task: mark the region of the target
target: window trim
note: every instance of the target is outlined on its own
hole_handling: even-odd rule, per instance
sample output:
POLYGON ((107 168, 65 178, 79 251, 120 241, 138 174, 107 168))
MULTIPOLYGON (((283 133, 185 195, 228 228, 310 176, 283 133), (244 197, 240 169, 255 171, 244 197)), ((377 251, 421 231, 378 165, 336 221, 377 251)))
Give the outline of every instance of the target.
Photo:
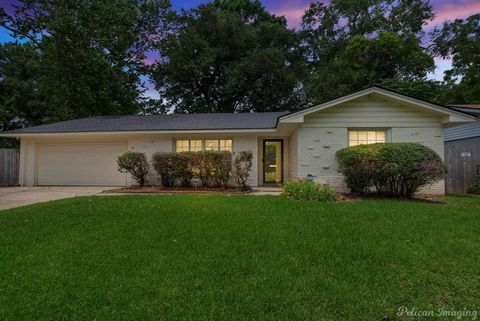
MULTIPOLYGON (((355 131, 362 131, 364 132, 373 131, 377 132, 382 131, 385 133, 385 143, 390 142, 391 135, 390 134, 390 128, 378 127, 366 127, 362 128, 347 128, 347 146, 349 147, 353 147, 350 144, 350 132, 355 131)), ((357 145, 352 145, 355 146, 361 145, 359 144, 357 145)), ((383 143, 381 142, 376 142, 379 143, 383 143)), ((369 144, 373 144, 375 143, 371 143, 369 144)))

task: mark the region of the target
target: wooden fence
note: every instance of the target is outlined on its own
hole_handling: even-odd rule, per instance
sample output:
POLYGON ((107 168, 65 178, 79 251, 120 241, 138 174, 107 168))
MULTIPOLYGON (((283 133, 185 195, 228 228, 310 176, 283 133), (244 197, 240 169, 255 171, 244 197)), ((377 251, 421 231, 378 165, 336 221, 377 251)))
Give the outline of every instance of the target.
POLYGON ((480 137, 463 139, 445 142, 445 161, 448 171, 446 182, 446 192, 449 194, 465 194, 468 186, 474 182, 478 170, 480 170, 480 137))
POLYGON ((0 149, 0 186, 10 186, 19 184, 19 149, 0 149))

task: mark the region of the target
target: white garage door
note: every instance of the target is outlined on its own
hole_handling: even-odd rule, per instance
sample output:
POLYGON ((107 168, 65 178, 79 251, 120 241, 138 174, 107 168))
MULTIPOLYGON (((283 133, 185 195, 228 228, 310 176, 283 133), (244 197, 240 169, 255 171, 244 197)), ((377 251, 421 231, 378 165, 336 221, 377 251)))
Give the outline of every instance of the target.
POLYGON ((118 173, 116 158, 127 150, 127 143, 122 142, 120 143, 81 143, 59 144, 39 144, 38 149, 37 185, 53 185, 118 186, 122 186, 126 185, 126 174, 118 173))

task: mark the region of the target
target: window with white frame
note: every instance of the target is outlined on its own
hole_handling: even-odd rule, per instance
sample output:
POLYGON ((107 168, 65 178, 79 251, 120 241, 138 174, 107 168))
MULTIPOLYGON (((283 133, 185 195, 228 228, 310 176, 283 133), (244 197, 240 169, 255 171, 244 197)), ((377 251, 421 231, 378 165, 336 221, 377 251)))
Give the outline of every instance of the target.
POLYGON ((212 151, 218 151, 219 149, 219 140, 205 140, 205 150, 212 151))
POLYGON ((175 147, 175 152, 198 151, 206 150, 215 151, 227 151, 232 152, 232 140, 226 139, 228 140, 210 139, 203 140, 195 139, 180 139, 176 140, 175 147))
POLYGON ((189 146, 190 141, 188 140, 177 140, 176 143, 176 152, 182 152, 189 151, 190 149, 190 144, 189 146))
POLYGON ((232 152, 232 140, 219 140, 219 150, 222 151, 227 151, 232 152))
POLYGON ((386 143, 386 130, 382 129, 382 130, 369 129, 371 130, 359 130, 355 129, 353 130, 349 130, 349 146, 354 146, 363 144, 386 143))
POLYGON ((197 151, 201 151, 202 149, 203 144, 202 140, 190 140, 190 151, 194 152, 197 151))

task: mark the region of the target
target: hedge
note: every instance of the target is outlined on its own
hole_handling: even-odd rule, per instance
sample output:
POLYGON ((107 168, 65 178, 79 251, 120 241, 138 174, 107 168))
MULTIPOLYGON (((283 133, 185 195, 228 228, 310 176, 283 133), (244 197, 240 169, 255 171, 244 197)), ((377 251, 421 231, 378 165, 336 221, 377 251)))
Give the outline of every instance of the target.
POLYGON ((232 156, 230 152, 224 151, 201 151, 197 152, 158 152, 153 155, 152 162, 154 168, 160 177, 162 185, 166 187, 180 186, 189 186, 193 176, 198 176, 202 181, 205 186, 226 188, 229 183, 232 166, 232 156))
POLYGON ((363 194, 371 190, 375 190, 379 193, 390 196, 402 198, 411 198, 420 187, 430 184, 444 177, 447 170, 439 155, 429 148, 423 145, 415 143, 378 143, 380 144, 360 145, 339 150, 336 155, 340 166, 340 171, 345 175, 347 185, 352 193, 363 194))

